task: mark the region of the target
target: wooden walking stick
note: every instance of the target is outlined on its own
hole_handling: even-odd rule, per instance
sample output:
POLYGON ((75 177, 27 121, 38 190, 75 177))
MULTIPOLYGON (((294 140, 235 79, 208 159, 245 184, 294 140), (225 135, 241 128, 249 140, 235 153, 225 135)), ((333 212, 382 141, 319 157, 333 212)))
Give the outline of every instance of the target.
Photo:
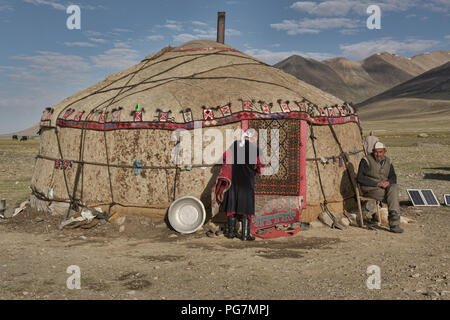
POLYGON ((348 176, 354 190, 357 204, 358 206, 358 210, 360 222, 360 227, 365 227, 364 224, 362 214, 360 198, 359 192, 355 177, 354 176, 353 170, 350 170, 347 164, 348 160, 347 156, 343 150, 342 146, 339 141, 333 128, 331 124, 329 123, 328 125, 331 131, 333 136, 336 141, 341 152, 341 156, 343 157, 343 161, 345 165, 348 176))
POLYGON ((352 182, 352 186, 353 186, 356 198, 356 200, 358 207, 358 211, 360 222, 360 227, 365 227, 363 220, 360 195, 357 184, 355 182, 353 173, 352 172, 350 177, 350 171, 352 170, 347 170, 349 177, 352 182))

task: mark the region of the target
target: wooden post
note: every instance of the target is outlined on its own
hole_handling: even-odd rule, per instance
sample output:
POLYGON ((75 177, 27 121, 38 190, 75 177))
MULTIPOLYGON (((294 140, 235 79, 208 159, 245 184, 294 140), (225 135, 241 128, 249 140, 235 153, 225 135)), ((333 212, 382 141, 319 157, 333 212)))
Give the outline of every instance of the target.
POLYGON ((365 227, 363 218, 361 204, 361 200, 357 184, 355 188, 354 187, 355 192, 356 200, 358 207, 358 211, 360 223, 360 227, 363 228, 365 227))
POLYGON ((218 12, 217 29, 217 42, 224 44, 225 36, 225 12, 218 12))

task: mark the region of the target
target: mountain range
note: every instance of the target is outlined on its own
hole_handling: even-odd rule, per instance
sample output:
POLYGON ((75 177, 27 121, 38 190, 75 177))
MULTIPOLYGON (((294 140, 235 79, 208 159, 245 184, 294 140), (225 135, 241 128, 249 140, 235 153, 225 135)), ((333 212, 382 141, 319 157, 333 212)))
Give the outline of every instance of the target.
POLYGON ((360 119, 365 120, 410 119, 415 118, 428 119, 433 118, 443 120, 450 116, 450 61, 444 64, 427 71, 411 79, 389 89, 356 105, 360 119))
POLYGON ((360 103, 400 84, 408 81, 432 69, 442 65, 450 61, 450 50, 441 50, 417 55, 409 58, 386 52, 378 53, 372 55, 361 61, 354 61, 339 57, 321 61, 294 55, 274 65, 274 67, 278 68, 298 78, 338 97, 346 101, 356 103, 360 103))

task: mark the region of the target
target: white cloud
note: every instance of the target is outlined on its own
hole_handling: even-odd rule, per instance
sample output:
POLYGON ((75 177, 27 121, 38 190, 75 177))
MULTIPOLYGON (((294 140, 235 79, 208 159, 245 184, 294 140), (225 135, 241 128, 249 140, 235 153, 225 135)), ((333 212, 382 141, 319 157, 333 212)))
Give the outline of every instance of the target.
POLYGON ((89 37, 88 39, 93 42, 98 43, 102 43, 102 44, 107 42, 107 40, 100 38, 89 37))
POLYGON ((81 9, 91 10, 102 9, 106 9, 106 7, 102 5, 96 5, 98 6, 90 5, 79 5, 81 9))
POLYGON ((104 78, 103 74, 119 71, 131 66, 140 60, 136 51, 128 48, 121 47, 108 50, 100 54, 86 59, 80 56, 47 51, 40 51, 30 54, 21 54, 10 57, 16 65, 0 65, 0 76, 3 80, 0 91, 0 131, 11 132, 38 122, 44 108, 48 107, 104 78), (23 114, 20 118, 17 118, 17 110, 21 110, 23 114))
POLYGON ((70 4, 74 4, 78 5, 81 9, 86 10, 105 9, 105 7, 101 5, 93 6, 95 5, 84 4, 72 3, 68 2, 64 4, 58 1, 50 0, 23 0, 24 2, 36 5, 36 6, 43 5, 49 6, 55 9, 59 10, 63 10, 65 11, 70 4))
POLYGON ((58 2, 54 1, 44 0, 24 0, 24 2, 36 5, 36 6, 41 5, 45 5, 50 6, 55 9, 59 10, 63 10, 65 11, 67 7, 58 2))
POLYGON ((302 2, 296 2, 290 6, 297 11, 302 12, 308 12, 306 13, 322 16, 345 16, 351 10, 354 5, 355 1, 327 1, 319 3, 312 2, 308 1, 302 2))
POLYGON ((321 30, 330 29, 343 28, 348 29, 352 29, 357 27, 360 21, 354 21, 350 19, 346 18, 317 18, 315 19, 304 19, 301 21, 289 20, 285 20, 281 23, 270 24, 271 27, 277 30, 287 31, 287 34, 291 35, 302 34, 318 34, 321 30))
POLYGON ((238 30, 233 29, 229 28, 225 30, 225 35, 228 36, 237 36, 241 35, 241 32, 238 30))
MULTIPOLYGON (((178 34, 173 36, 173 41, 177 43, 181 43, 193 40, 206 39, 216 40, 217 36, 217 32, 215 28, 207 27, 209 28, 205 28, 201 29, 197 28, 192 29, 192 33, 186 33, 178 34)), ((225 30, 225 36, 228 37, 237 36, 241 35, 241 31, 229 28, 225 30)))
POLYGON ((353 29, 344 29, 339 31, 341 34, 346 35, 353 35, 359 32, 359 30, 355 28, 353 29))
POLYGON ((348 28, 352 28, 356 27, 357 22, 347 18, 318 18, 316 19, 305 19, 300 22, 300 26, 304 28, 309 28, 322 30, 323 29, 331 29, 343 27, 348 28))
POLYGON ((94 47, 97 45, 87 42, 65 42, 64 44, 69 47, 94 47))
POLYGON ((113 44, 115 48, 131 48, 131 47, 128 43, 120 41, 118 41, 113 44))
POLYGON ((0 64, 0 72, 14 71, 20 69, 24 69, 23 67, 7 66, 1 66, 0 64))
POLYGON ((200 34, 204 34, 211 33, 210 30, 205 29, 201 29, 195 28, 192 30, 192 32, 200 34))
POLYGON ((380 7, 382 11, 405 11, 411 8, 419 6, 421 2, 417 0, 385 0, 379 3, 370 3, 370 1, 366 2, 366 6, 370 4, 378 4, 380 7))
POLYGON ((133 30, 122 28, 114 28, 113 31, 115 32, 122 33, 126 33, 133 32, 133 30))
POLYGON ((12 59, 20 60, 25 61, 30 63, 29 67, 34 70, 40 73, 55 74, 64 74, 66 75, 72 72, 80 72, 89 71, 90 67, 83 57, 74 55, 65 55, 58 53, 54 52, 42 51, 38 51, 38 55, 32 56, 27 56, 23 55, 13 56, 12 59))
POLYGON ((199 37, 195 35, 191 34, 184 33, 182 34, 174 35, 173 37, 173 41, 177 43, 183 43, 188 41, 195 40, 199 39, 199 37))
POLYGON ((398 53, 419 52, 424 50, 429 49, 441 43, 436 40, 429 40, 411 39, 404 41, 396 41, 389 38, 384 38, 378 40, 370 41, 366 41, 348 45, 340 45, 340 49, 344 55, 356 59, 363 59, 375 53, 386 52, 394 53, 398 53))
MULTIPOLYGON (((299 12, 305 12, 312 15, 323 16, 345 16, 352 12, 361 15, 366 15, 367 6, 374 4, 379 5, 382 11, 405 11, 413 7, 418 7, 421 3, 417 0, 381 0, 374 2, 370 0, 330 0, 321 2, 302 1, 296 2, 290 6, 291 8, 299 12)), ((437 1, 448 1, 446 0, 434 0, 437 1)))
POLYGON ((97 37, 104 36, 104 34, 100 32, 89 30, 85 32, 88 36, 97 37))
POLYGON ((55 52, 39 51, 34 55, 20 55, 12 56, 11 59, 21 61, 21 68, 15 67, 9 69, 7 76, 15 82, 15 87, 32 87, 42 83, 61 85, 62 84, 72 87, 86 82, 90 78, 91 64, 82 57, 74 55, 67 55, 55 52))
POLYGON ((41 80, 41 77, 36 75, 29 71, 26 67, 8 66, 0 66, 0 73, 6 74, 5 75, 9 78, 15 80, 27 81, 30 80, 34 81, 37 80, 41 80))
POLYGON ((271 65, 281 61, 293 55, 299 55, 307 58, 311 58, 317 60, 323 60, 332 58, 334 55, 326 53, 314 52, 306 52, 291 50, 293 51, 279 51, 277 52, 264 49, 250 49, 243 52, 254 57, 271 65))
POLYGON ((135 64, 139 63, 139 56, 136 50, 131 49, 122 47, 116 47, 116 48, 108 50, 103 53, 96 56, 92 56, 91 59, 93 62, 95 67, 110 70, 115 70, 119 71, 130 67, 135 64))
POLYGON ((165 24, 164 27, 170 30, 179 31, 183 30, 182 29, 182 27, 180 25, 176 24, 165 24))
POLYGON ((181 22, 175 20, 171 20, 167 19, 165 24, 161 26, 162 25, 157 25, 157 27, 162 27, 168 29, 172 31, 179 31, 183 30, 182 25, 181 27, 181 22))
POLYGON ((7 4, 4 4, 0 5, 0 12, 3 11, 14 11, 14 9, 11 5, 7 4))
POLYGON ((207 23, 206 23, 199 21, 192 21, 193 26, 194 25, 203 26, 207 26, 207 23))
MULTIPOLYGON (((183 22, 184 21, 166 20, 166 24, 155 26, 161 28, 166 28, 172 31, 183 31, 180 33, 172 35, 172 38, 175 43, 181 43, 193 40, 205 39, 216 40, 217 35, 217 31, 215 27, 214 28, 210 26, 205 22, 196 20, 183 22)), ((238 30, 230 28, 226 28, 225 33, 226 37, 240 36, 242 33, 238 30)), ((155 39, 164 39, 159 36, 155 36, 155 39)), ((151 40, 153 38, 147 38, 151 40)))
POLYGON ((294 9, 297 11, 302 12, 306 12, 311 14, 315 12, 318 5, 316 2, 308 1, 298 1, 300 2, 296 2, 291 5, 290 8, 294 9))
POLYGON ((448 13, 450 10, 450 0, 430 0, 432 1, 428 1, 422 5, 425 7, 435 12, 448 13))
POLYGON ((153 41, 163 40, 164 38, 164 36, 160 35, 150 35, 152 36, 148 36, 147 39, 153 41))
MULTIPOLYGON (((289 7, 298 12, 318 16, 340 17, 347 16, 351 13, 363 16, 367 15, 366 11, 369 5, 375 4, 379 6, 382 12, 403 12, 413 8, 420 10, 427 9, 435 12, 444 13, 449 13, 450 9, 450 0, 429 0, 425 1, 413 0, 379 0, 375 2, 371 0, 329 0, 318 2, 308 1, 297 1, 289 7)), ((415 14, 410 14, 405 17, 410 18, 415 16, 415 14)))
POLYGON ((279 31, 281 30, 286 31, 288 35, 307 34, 316 34, 320 32, 319 30, 309 28, 305 28, 301 27, 299 23, 297 21, 291 20, 284 20, 280 23, 270 24, 270 27, 275 29, 279 31))

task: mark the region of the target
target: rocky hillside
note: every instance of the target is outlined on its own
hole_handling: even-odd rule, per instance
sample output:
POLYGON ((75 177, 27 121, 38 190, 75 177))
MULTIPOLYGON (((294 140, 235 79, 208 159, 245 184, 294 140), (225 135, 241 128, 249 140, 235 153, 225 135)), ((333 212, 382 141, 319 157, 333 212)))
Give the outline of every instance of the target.
POLYGON ((334 58, 320 62, 313 59, 307 59, 297 55, 292 56, 274 65, 276 67, 295 76, 300 79, 334 95, 344 100, 358 103, 383 92, 393 87, 409 80, 431 69, 450 61, 450 50, 442 50, 423 54, 408 58, 385 52, 375 54, 361 61, 357 62, 342 58, 334 58))
POLYGON ((442 120, 446 117, 450 117, 450 62, 430 70, 369 99, 357 105, 358 112, 362 119, 368 120, 381 119, 389 119, 393 117, 398 117, 408 118, 412 116, 424 118, 434 117, 442 120))

